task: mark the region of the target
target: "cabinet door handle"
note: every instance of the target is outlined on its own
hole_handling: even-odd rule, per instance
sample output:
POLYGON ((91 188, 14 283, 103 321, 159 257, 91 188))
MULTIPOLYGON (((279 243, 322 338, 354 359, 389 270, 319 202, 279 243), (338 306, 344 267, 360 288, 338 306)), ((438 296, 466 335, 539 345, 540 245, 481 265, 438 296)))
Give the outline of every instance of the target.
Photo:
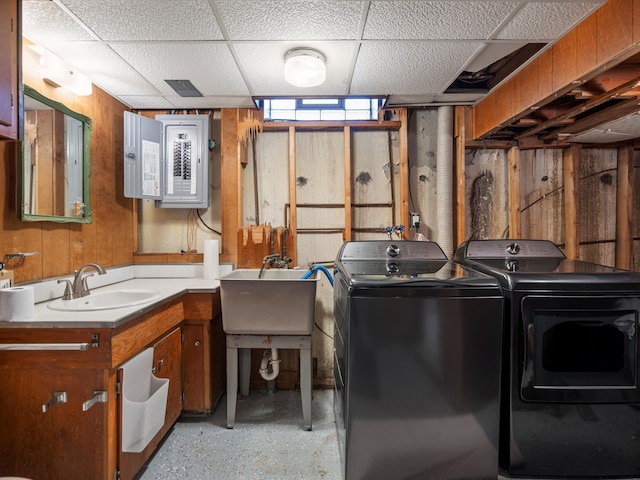
POLYGON ((199 347, 200 345, 200 341, 198 340, 197 339, 194 343, 195 347, 199 347))
POLYGON ((92 335, 92 340, 86 343, 24 343, 0 344, 0 350, 26 351, 43 350, 60 350, 81 351, 85 351, 92 347, 99 347, 99 338, 97 334, 92 335))
POLYGON ((152 373, 154 373, 160 369, 164 364, 164 359, 160 359, 158 362, 158 366, 152 368, 152 373))
POLYGON ((107 403, 107 391, 93 391, 93 395, 91 399, 84 402, 83 401, 82 410, 86 411, 92 407, 97 403, 107 403))
POLYGON ((53 392, 50 400, 42 405, 42 412, 45 413, 54 405, 60 403, 67 403, 67 394, 66 390, 61 392, 53 392))

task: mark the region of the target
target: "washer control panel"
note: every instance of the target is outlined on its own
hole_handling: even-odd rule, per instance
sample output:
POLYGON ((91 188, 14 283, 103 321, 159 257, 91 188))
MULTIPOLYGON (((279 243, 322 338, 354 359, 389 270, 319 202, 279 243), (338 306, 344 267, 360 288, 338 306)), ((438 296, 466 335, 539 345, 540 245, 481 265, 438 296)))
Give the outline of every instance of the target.
POLYGON ((473 240, 468 242, 466 247, 465 258, 472 259, 496 259, 517 257, 520 258, 565 258, 565 256, 559 248, 551 242, 546 240, 473 240))
POLYGON ((362 260, 369 260, 385 261, 390 259, 402 261, 448 260, 446 256, 438 244, 434 242, 422 241, 392 241, 358 241, 346 242, 339 253, 338 258, 343 261, 362 260))

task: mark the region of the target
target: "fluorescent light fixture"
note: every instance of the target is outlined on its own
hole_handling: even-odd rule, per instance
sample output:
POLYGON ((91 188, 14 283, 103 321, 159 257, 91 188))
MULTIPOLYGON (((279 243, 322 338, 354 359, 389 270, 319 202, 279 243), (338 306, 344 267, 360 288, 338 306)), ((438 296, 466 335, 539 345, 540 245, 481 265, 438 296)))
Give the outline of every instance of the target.
POLYGON ((86 96, 92 94, 92 83, 90 79, 80 72, 70 67, 62 60, 54 54, 41 46, 31 45, 23 49, 23 61, 25 69, 33 74, 40 77, 44 82, 56 88, 61 87, 79 96, 86 96))
POLYGON ((287 52, 285 56, 284 77, 287 82, 297 87, 312 87, 320 85, 325 81, 326 74, 325 59, 324 55, 317 50, 306 48, 297 48, 287 52))

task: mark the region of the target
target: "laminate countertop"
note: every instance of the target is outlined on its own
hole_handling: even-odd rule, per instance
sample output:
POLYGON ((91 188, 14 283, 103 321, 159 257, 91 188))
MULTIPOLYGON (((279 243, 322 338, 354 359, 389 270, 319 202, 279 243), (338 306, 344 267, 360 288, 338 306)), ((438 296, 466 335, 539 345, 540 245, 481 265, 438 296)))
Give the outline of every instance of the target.
POLYGON ((66 311, 54 310, 48 307, 54 300, 46 301, 35 304, 34 319, 26 321, 0 321, 0 328, 84 328, 88 327, 97 328, 115 328, 135 318, 187 293, 216 293, 220 287, 220 280, 206 280, 202 278, 135 278, 93 289, 90 291, 95 295, 102 292, 122 290, 150 290, 160 295, 149 302, 126 307, 87 311, 66 311))

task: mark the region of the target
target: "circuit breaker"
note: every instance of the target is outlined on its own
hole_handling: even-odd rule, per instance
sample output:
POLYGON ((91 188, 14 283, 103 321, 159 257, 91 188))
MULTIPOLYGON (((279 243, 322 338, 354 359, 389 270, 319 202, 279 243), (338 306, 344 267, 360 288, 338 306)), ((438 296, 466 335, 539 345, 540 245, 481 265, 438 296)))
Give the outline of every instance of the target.
POLYGON ((208 143, 209 119, 207 115, 156 115, 155 120, 125 111, 124 122, 124 157, 125 197, 154 199, 158 208, 209 208, 209 164, 208 143))

